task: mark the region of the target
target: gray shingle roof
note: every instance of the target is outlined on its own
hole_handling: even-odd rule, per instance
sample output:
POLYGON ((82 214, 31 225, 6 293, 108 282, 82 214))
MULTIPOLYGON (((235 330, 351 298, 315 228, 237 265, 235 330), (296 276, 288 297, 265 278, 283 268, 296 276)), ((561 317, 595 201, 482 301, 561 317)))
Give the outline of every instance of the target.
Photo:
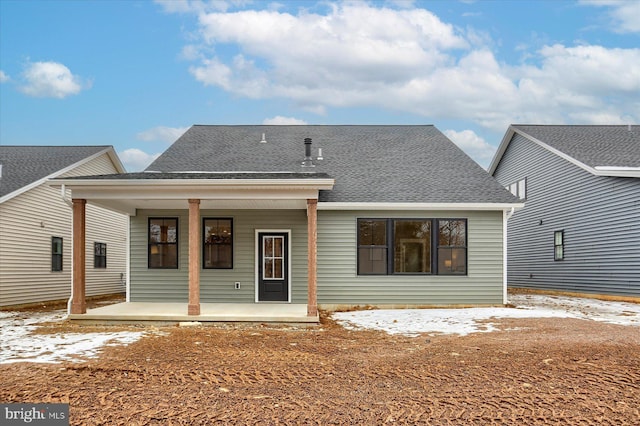
POLYGON ((513 125, 512 127, 535 138, 590 167, 604 166, 615 167, 640 167, 640 126, 614 125, 513 125))
POLYGON ((168 172, 191 171, 282 172, 306 172, 325 173, 336 180, 334 190, 321 192, 319 201, 344 202, 411 202, 434 203, 513 203, 518 201, 485 171, 433 126, 306 125, 282 126, 249 125, 241 126, 218 126, 194 125, 146 169, 147 171, 168 172), (316 167, 309 169, 302 168, 305 138, 313 138, 312 153, 316 167), (322 148, 323 160, 316 160, 318 148, 322 148), (260 143, 263 132, 268 143, 260 143))
POLYGON ((0 179, 0 198, 30 184, 57 172, 105 149, 110 146, 8 146, 2 145, 0 149, 0 164, 2 164, 2 175, 0 179))

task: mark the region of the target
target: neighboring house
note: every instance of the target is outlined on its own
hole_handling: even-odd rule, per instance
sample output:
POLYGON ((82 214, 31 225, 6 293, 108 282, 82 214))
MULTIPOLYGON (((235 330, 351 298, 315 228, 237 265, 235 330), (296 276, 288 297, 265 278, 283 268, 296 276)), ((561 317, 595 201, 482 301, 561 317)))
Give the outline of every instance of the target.
POLYGON ((526 202, 526 206, 510 219, 508 229, 508 286, 547 290, 640 297, 640 126, 512 125, 506 133, 489 170, 498 181, 526 202))
MULTIPOLYGON (((60 188, 54 189, 45 183, 51 178, 96 174, 123 173, 124 169, 112 147, 108 146, 0 146, 0 306, 7 306, 57 300, 67 300, 71 297, 72 257, 72 213, 69 189, 63 192, 69 199, 65 202, 60 188)), ((86 218, 86 295, 91 296, 123 292, 126 267, 126 257, 128 218, 124 215, 93 206, 88 206, 86 218)))
MULTIPOLYGON (((506 302, 504 247, 507 216, 522 204, 433 126, 211 126, 194 125, 142 173, 59 179, 51 184, 71 188, 77 206, 76 219, 81 222, 83 200, 130 214, 131 233, 128 300, 132 302, 183 302, 190 316, 200 314, 200 303, 306 303, 309 316, 317 315, 317 304, 330 309, 339 306, 499 305, 506 302)), ((80 281, 71 313, 85 313, 80 281)))

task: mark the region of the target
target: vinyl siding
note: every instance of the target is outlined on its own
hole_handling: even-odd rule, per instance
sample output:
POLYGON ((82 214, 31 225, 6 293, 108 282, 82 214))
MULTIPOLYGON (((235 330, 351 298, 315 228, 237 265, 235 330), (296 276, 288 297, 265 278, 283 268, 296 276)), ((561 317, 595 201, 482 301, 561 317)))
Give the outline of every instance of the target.
MULTIPOLYGON (((416 304, 423 305, 476 304, 502 304, 502 212, 430 212, 420 215, 415 212, 404 214, 396 212, 385 212, 373 214, 369 212, 342 212, 320 211, 318 215, 318 304, 416 304), (468 276, 386 276, 382 277, 356 276, 357 217, 383 217, 468 218, 468 276)), ((255 299, 255 229, 291 229, 292 303, 307 303, 307 229, 306 212, 302 210, 261 211, 257 210, 201 210, 201 217, 233 217, 234 241, 234 267, 230 270, 201 269, 200 295, 202 303, 253 303, 255 299), (241 290, 234 290, 235 281, 241 282, 241 290)), ((131 300, 154 302, 188 302, 188 210, 180 210, 139 210, 137 215, 131 218, 131 300), (179 222, 179 269, 147 269, 148 217, 177 217, 179 222)))
MULTIPOLYGON (((200 302, 205 303, 255 303, 255 230, 291 230, 291 303, 307 303, 307 231, 306 210, 201 210, 201 217, 224 217, 233 219, 233 269, 200 269, 200 302), (240 290, 235 290, 235 282, 241 282, 240 290)), ((131 301, 165 302, 188 302, 188 210, 184 210, 139 210, 136 216, 131 218, 131 278, 130 293, 131 301), (148 217, 178 217, 178 239, 179 260, 178 269, 149 269, 147 256, 148 238, 148 217)))
POLYGON ((527 177, 527 198, 525 208, 515 213, 508 223, 508 282, 510 286, 537 289, 626 296, 640 296, 640 179, 595 176, 521 136, 516 133, 494 174, 501 184, 505 185, 527 177), (564 261, 554 261, 554 231, 564 230, 564 261))
MULTIPOLYGON (((71 293, 72 225, 72 210, 61 198, 60 191, 43 184, 0 204, 0 306, 5 306, 68 299, 71 293), (54 236, 63 238, 63 272, 51 272, 51 240, 54 236)), ((88 204, 87 208, 86 271, 86 296, 92 296, 122 292, 124 288, 121 278, 126 269, 126 232, 128 221, 127 217, 88 204), (94 269, 93 241, 107 243, 107 269, 94 269)), ((113 173, 117 171, 108 156, 104 154, 62 175, 67 176, 113 173)))
POLYGON ((318 217, 318 303, 330 305, 452 305, 501 304, 503 295, 502 258, 502 211, 492 212, 391 212, 321 211, 318 217), (357 276, 357 218, 466 218, 468 238, 468 276, 421 275, 357 276))

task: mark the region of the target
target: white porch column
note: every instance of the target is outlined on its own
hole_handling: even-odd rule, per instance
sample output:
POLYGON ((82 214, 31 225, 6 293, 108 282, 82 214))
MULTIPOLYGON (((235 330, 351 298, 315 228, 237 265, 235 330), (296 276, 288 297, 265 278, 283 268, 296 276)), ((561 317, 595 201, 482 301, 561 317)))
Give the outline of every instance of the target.
POLYGON ((86 259, 85 250, 86 216, 86 199, 72 199, 73 230, 73 250, 72 257, 73 261, 71 314, 86 314, 85 283, 85 271, 86 267, 85 260, 86 259))
POLYGON ((188 315, 200 315, 200 251, 200 199, 189 199, 189 278, 189 294, 188 315))
POLYGON ((308 291, 307 314, 309 316, 315 316, 318 314, 317 305, 317 205, 318 199, 307 199, 307 211, 308 233, 308 291))

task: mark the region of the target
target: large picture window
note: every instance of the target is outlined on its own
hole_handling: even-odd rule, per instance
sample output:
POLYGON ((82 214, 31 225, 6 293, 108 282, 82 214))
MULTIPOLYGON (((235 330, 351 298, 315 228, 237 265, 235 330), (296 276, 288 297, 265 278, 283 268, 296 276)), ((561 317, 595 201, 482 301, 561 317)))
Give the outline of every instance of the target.
POLYGON ((394 273, 431 273, 431 220, 394 220, 394 273))
POLYGON ((358 219, 358 275, 415 274, 467 275, 467 219, 358 219))
POLYGON ((162 269, 178 269, 178 218, 149 218, 148 251, 148 267, 153 269, 157 268, 162 269))
POLYGON ((233 269, 233 223, 231 218, 205 218, 203 221, 203 236, 204 240, 203 247, 203 268, 208 269, 233 269))
POLYGON ((51 270, 54 272, 59 272, 63 270, 63 238, 59 237, 52 237, 51 258, 51 270))

